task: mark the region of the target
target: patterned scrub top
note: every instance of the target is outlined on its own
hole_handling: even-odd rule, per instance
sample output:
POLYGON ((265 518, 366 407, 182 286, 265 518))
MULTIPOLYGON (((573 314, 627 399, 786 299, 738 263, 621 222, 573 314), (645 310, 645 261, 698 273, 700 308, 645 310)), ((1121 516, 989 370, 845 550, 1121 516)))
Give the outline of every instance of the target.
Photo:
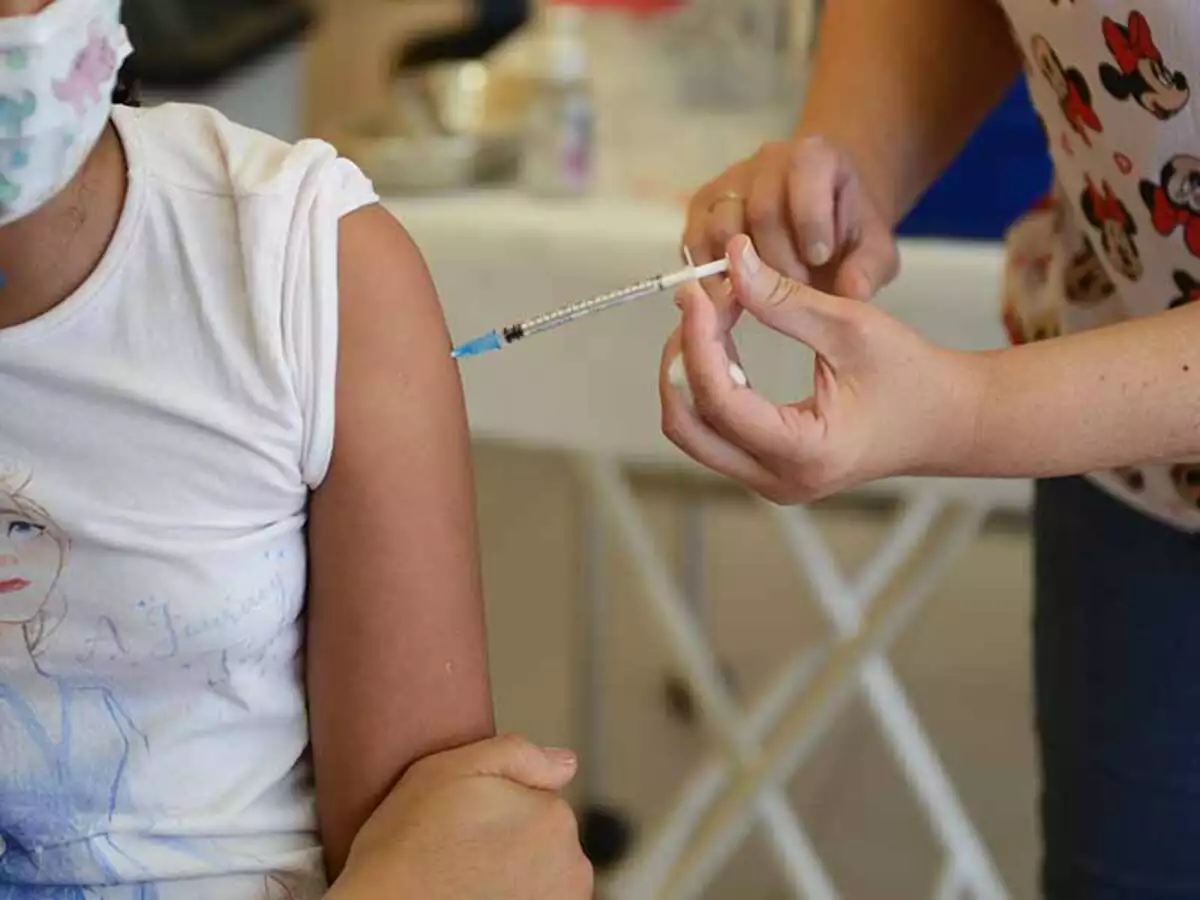
MULTIPOLYGON (((1200 75, 1200 1, 1166 0, 1136 4, 1114 0, 1002 0, 1026 63, 1031 95, 1046 132, 1057 178, 1050 198, 1013 226, 1008 236, 1004 296, 1005 324, 1012 340, 1019 344, 1165 311, 1200 298, 1200 134, 1191 87, 1200 75)), ((1200 459, 1091 473, 1094 482, 1141 511, 1188 531, 1200 531, 1200 459)))

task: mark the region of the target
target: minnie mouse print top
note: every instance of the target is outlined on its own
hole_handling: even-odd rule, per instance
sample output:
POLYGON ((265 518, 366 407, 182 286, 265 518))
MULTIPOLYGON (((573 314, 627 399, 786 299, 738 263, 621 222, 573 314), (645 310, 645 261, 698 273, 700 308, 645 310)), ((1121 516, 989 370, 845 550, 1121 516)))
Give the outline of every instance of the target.
MULTIPOLYGON (((1112 0, 1002 0, 1026 63, 1030 92, 1046 133, 1057 176, 1052 195, 1009 231, 1004 296, 1005 325, 1014 343, 1038 340, 1152 314, 1200 299, 1200 101, 1192 97, 1193 86, 1200 78, 1200 1, 1164 0, 1134 4, 1112 0)), ((1092 480, 1138 509, 1187 531, 1200 531, 1200 459, 1092 473, 1092 480)))

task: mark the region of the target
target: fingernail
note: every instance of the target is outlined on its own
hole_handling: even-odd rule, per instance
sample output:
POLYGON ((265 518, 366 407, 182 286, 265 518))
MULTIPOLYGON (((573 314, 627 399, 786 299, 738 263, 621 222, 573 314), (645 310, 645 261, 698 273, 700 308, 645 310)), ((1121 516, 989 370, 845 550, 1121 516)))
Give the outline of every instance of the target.
POLYGON ((577 766, 578 762, 577 754, 571 750, 563 748, 545 748, 545 754, 554 764, 563 768, 573 768, 577 766))
POLYGON ((668 368, 668 380, 671 385, 678 389, 682 389, 686 388, 688 384, 685 366, 683 361, 682 356, 675 356, 668 368))
POLYGON ((810 264, 816 266, 822 266, 826 264, 831 257, 831 251, 829 246, 825 243, 821 241, 816 241, 809 245, 806 255, 810 264))
POLYGON ((689 408, 695 405, 682 356, 676 356, 672 361, 668 369, 668 381, 682 402, 689 408))
POLYGON ((741 387, 747 387, 749 383, 748 378, 743 368, 736 363, 731 362, 729 366, 729 375, 734 382, 741 387))
POLYGON ((745 274, 752 277, 757 275, 761 267, 761 262, 755 252, 751 240, 745 239, 740 254, 740 260, 745 274))

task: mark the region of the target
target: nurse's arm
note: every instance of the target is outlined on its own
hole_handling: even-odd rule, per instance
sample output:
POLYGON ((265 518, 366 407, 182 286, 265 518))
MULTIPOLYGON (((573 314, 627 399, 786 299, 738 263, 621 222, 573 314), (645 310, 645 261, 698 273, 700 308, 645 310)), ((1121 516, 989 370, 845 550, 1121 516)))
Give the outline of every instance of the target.
POLYGON ((807 86, 798 134, 823 136, 851 155, 862 181, 886 218, 896 224, 942 171, 1015 80, 1022 60, 1003 11, 994 0, 828 0, 824 6, 816 56, 807 86))
POLYGON ((981 357, 984 387, 975 423, 975 437, 952 474, 999 476, 1059 476, 1120 466, 1200 456, 1200 303, 1056 339, 991 352, 981 357))

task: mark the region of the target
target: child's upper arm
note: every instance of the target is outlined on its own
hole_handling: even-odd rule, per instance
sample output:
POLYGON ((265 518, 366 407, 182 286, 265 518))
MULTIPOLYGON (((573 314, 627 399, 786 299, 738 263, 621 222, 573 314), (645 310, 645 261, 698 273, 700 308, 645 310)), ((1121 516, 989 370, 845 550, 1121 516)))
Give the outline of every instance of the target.
POLYGON ((333 455, 328 470, 310 503, 307 677, 319 816, 331 878, 339 872, 357 830, 411 762, 430 753, 491 735, 493 722, 488 678, 468 436, 461 387, 437 297, 419 252, 400 224, 382 206, 371 205, 343 217, 338 234, 339 332, 333 455))

